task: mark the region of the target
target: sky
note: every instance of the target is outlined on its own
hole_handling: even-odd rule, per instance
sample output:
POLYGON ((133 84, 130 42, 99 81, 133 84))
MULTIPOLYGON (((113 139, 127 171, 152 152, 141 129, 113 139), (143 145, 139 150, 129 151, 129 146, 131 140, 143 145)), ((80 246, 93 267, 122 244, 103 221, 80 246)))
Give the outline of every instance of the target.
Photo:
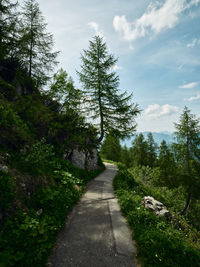
POLYGON ((109 50, 118 60, 115 69, 120 79, 120 90, 133 94, 133 102, 137 103, 142 111, 136 120, 138 125, 137 131, 165 131, 174 132, 174 122, 178 122, 185 105, 195 114, 200 117, 200 0, 143 0, 137 1, 129 0, 39 0, 40 9, 48 25, 47 30, 54 35, 55 49, 60 51, 58 59, 59 63, 55 71, 61 67, 73 78, 76 86, 80 86, 76 70, 80 70, 81 61, 80 56, 83 50, 88 48, 89 42, 96 34, 103 37, 109 50))

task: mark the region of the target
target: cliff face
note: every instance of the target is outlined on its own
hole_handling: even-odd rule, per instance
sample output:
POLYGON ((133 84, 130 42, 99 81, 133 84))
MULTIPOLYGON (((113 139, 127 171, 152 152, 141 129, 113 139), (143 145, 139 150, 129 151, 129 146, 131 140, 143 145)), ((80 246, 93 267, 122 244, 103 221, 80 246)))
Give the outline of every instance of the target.
POLYGON ((99 164, 98 163, 98 158, 99 158, 98 154, 97 149, 94 148, 90 153, 88 150, 84 151, 80 150, 77 148, 72 151, 71 159, 70 159, 73 165, 74 165, 81 169, 94 170, 96 170, 100 168, 99 164))

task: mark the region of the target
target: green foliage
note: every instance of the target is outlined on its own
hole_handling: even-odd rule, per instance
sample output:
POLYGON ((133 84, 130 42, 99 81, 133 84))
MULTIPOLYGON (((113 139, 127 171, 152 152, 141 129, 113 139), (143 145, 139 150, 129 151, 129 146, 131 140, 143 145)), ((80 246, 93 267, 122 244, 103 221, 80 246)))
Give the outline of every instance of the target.
MULTIPOLYGON (((4 267, 17 266, 46 266, 46 261, 52 249, 55 244, 56 238, 59 232, 65 225, 66 216, 80 197, 87 182, 96 176, 101 170, 90 172, 84 170, 80 170, 65 160, 59 159, 59 164, 57 164, 57 169, 48 174, 48 185, 38 187, 34 194, 30 197, 26 197, 19 206, 16 207, 15 212, 7 216, 0 234, 0 266, 4 267)), ((13 199, 11 192, 13 192, 10 186, 6 180, 6 176, 4 173, 4 182, 0 181, 4 191, 3 200, 7 209, 13 199), (8 197, 10 201, 6 204, 8 197)), ((33 150, 34 153, 38 151, 39 146, 39 156, 42 154, 41 147, 44 154, 44 159, 47 160, 46 155, 51 154, 47 151, 50 149, 44 141, 41 141, 41 143, 36 145, 33 150)))
POLYGON ((61 68, 53 77, 53 82, 52 82, 50 90, 48 91, 48 95, 55 100, 60 103, 61 103, 61 106, 60 111, 65 112, 70 108, 77 111, 78 112, 80 108, 81 100, 81 91, 75 88, 74 85, 72 78, 68 76, 67 72, 65 71, 61 68))
POLYGON ((132 166, 132 159, 130 154, 130 150, 128 149, 126 145, 125 146, 121 148, 121 161, 125 166, 130 167, 132 166))
POLYGON ((0 36, 0 58, 4 58, 9 55, 10 57, 11 55, 12 57, 13 51, 16 47, 17 43, 16 32, 17 13, 15 9, 17 8, 18 2, 14 3, 9 0, 1 0, 0 3, 0 23, 1 27, 0 36))
POLYGON ((157 180, 154 184, 159 186, 167 186, 170 188, 176 187, 179 183, 178 178, 178 174, 177 169, 173 155, 169 148, 164 140, 163 140, 160 146, 159 151, 158 159, 157 163, 160 169, 160 175, 157 180))
POLYGON ((85 111, 95 122, 98 120, 98 127, 100 135, 99 139, 99 143, 101 142, 105 134, 112 132, 120 137, 124 137, 132 134, 135 130, 136 125, 135 122, 135 118, 139 111, 138 106, 131 103, 132 95, 128 96, 124 93, 119 93, 118 87, 119 85, 119 78, 113 70, 113 67, 117 61, 114 56, 109 54, 106 45, 99 36, 95 36, 90 42, 88 50, 84 50, 81 56, 82 63, 81 70, 78 74, 81 82, 84 88, 85 111))
POLYGON ((103 158, 117 162, 119 162, 121 159, 121 147, 119 138, 111 134, 107 135, 106 136, 101 147, 100 153, 103 158))
POLYGON ((178 141, 178 145, 176 147, 177 153, 177 162, 179 167, 180 177, 180 182, 185 189, 188 195, 185 206, 182 210, 181 215, 185 213, 188 207, 191 198, 199 198, 199 194, 200 186, 199 172, 200 168, 200 120, 195 117, 187 107, 185 107, 181 115, 179 124, 175 124, 176 129, 177 131, 175 133, 178 141))
POLYGON ((14 182, 12 177, 8 174, 2 171, 0 171, 0 211, 3 213, 8 212, 11 207, 15 197, 14 188, 14 182))
POLYGON ((147 140, 147 165, 151 167, 154 167, 156 165, 157 153, 156 154, 157 150, 157 145, 154 140, 153 137, 152 133, 150 133, 152 132, 148 133, 147 140))
POLYGON ((133 233, 133 238, 136 240, 138 252, 137 256, 143 265, 144 266, 200 266, 200 245, 198 242, 198 238, 199 234, 194 231, 190 226, 186 233, 185 227, 187 229, 187 223, 183 218, 177 217, 177 219, 171 222, 158 217, 153 213, 142 206, 141 203, 142 198, 148 193, 152 196, 161 201, 162 201, 162 195, 160 192, 160 199, 158 193, 152 189, 152 187, 143 184, 139 179, 136 182, 134 178, 139 176, 132 171, 130 172, 123 166, 119 165, 119 171, 114 180, 114 188, 119 200, 121 209, 126 218, 133 233), (128 181, 133 180, 131 184, 128 181), (197 240, 195 237, 197 234, 197 240))
POLYGON ((48 79, 49 71, 52 71, 53 66, 57 64, 56 59, 58 52, 53 52, 53 37, 51 33, 47 33, 46 29, 47 25, 44 21, 44 18, 39 8, 39 4, 34 0, 26 0, 23 5, 22 10, 23 10, 20 14, 19 33, 19 47, 18 52, 20 61, 24 64, 28 70, 29 76, 33 77, 37 81, 37 85, 45 84, 48 79))
POLYGON ((20 152, 21 156, 21 164, 25 170, 30 172, 31 173, 35 173, 46 172, 46 173, 51 170, 54 166, 55 168, 53 160, 55 156, 54 149, 52 145, 46 143, 45 137, 40 140, 42 141, 38 141, 34 144, 30 146, 28 145, 23 148, 20 152))
POLYGON ((26 124, 20 117, 13 109, 11 105, 8 102, 4 101, 0 101, 0 133, 1 131, 0 140, 0 145, 5 148, 19 148, 31 139, 29 130, 26 124))
POLYGON ((146 166, 147 164, 147 153, 148 145, 144 138, 143 134, 141 133, 138 135, 136 135, 134 140, 130 149, 130 153, 132 161, 132 166, 146 166))

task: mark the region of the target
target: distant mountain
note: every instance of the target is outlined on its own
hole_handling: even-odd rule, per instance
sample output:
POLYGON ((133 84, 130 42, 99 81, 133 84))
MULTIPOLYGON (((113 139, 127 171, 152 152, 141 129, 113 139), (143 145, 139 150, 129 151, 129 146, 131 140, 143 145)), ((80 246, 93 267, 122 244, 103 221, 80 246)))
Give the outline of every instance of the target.
MULTIPOLYGON (((173 142, 174 142, 174 134, 166 131, 161 131, 163 132, 151 132, 153 136, 155 142, 159 145, 160 145, 163 140, 167 141, 165 142, 169 144, 173 142)), ((129 139, 127 139, 121 142, 122 145, 126 145, 127 147, 131 147, 132 143, 134 139, 134 136, 129 139)), ((144 135, 145 139, 146 139, 149 132, 145 131, 146 132, 139 132, 136 134, 142 133, 144 135)))

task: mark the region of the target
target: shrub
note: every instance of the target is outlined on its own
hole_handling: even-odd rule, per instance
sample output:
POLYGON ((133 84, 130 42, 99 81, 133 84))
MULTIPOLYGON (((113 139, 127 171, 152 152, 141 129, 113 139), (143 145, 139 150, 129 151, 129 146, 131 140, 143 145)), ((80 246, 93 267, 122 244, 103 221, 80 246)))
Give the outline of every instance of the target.
POLYGON ((30 173, 42 173, 46 171, 52 170, 54 166, 53 161, 55 155, 53 146, 49 144, 47 144, 45 138, 42 138, 41 141, 37 141, 36 143, 31 146, 30 145, 26 145, 20 152, 21 156, 21 167, 25 169, 24 170, 29 172, 30 173))

